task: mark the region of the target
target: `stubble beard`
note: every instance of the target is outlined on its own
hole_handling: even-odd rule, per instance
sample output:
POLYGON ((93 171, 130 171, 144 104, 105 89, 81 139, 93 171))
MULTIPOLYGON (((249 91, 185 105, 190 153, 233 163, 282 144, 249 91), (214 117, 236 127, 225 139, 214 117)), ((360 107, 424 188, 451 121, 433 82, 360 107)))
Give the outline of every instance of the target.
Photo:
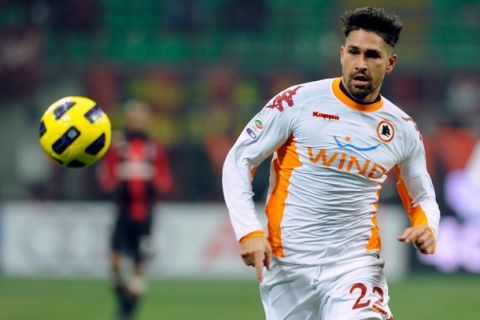
POLYGON ((349 83, 348 81, 347 86, 348 91, 354 99, 361 101, 363 101, 374 91, 371 84, 369 84, 366 86, 362 88, 358 88, 353 86, 350 81, 349 83))

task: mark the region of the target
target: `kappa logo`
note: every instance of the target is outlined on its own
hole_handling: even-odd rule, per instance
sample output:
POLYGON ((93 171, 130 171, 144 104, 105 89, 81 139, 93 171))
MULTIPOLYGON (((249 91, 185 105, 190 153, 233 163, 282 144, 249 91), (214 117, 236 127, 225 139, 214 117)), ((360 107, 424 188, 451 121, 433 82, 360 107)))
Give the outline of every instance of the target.
POLYGON ((381 120, 377 125, 376 130, 378 138, 382 141, 387 143, 393 140, 393 139, 395 135, 395 128, 393 124, 389 121, 385 120, 381 120))
POLYGON ((330 120, 340 120, 340 117, 337 115, 328 114, 319 112, 320 111, 313 111, 312 115, 313 117, 317 117, 330 120))
POLYGON ((288 107, 292 107, 294 105, 293 98, 293 97, 302 86, 298 86, 290 90, 286 90, 275 97, 272 103, 266 106, 266 108, 275 109, 280 110, 278 111, 283 112, 284 108, 283 102, 287 103, 288 107))

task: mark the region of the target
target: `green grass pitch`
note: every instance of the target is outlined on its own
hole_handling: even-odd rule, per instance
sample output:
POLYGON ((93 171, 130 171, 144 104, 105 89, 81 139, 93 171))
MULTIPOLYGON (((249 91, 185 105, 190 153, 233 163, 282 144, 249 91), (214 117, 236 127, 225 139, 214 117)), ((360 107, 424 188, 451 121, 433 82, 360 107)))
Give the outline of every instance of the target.
MULTIPOLYGON (((113 320, 113 299, 106 280, 56 279, 0 278, 0 319, 13 320, 113 320)), ((179 320, 214 320, 227 319, 231 320, 264 319, 263 312, 258 293, 257 284, 253 281, 211 280, 163 280, 150 283, 150 291, 141 305, 137 320, 156 320, 160 319, 179 320)), ((401 282, 390 282, 390 306, 397 320, 433 319, 438 320, 449 319, 476 320, 480 319, 480 276, 460 276, 430 275, 428 276, 413 276, 401 282)))

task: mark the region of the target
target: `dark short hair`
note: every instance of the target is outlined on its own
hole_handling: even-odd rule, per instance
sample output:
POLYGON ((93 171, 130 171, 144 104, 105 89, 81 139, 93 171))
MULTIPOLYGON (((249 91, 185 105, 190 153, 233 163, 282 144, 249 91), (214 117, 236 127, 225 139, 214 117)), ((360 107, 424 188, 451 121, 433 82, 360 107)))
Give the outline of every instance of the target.
POLYGON ((352 30, 356 30, 363 29, 367 31, 371 31, 376 33, 383 38, 384 41, 392 47, 395 47, 402 29, 403 25, 396 14, 387 13, 383 8, 365 7, 359 8, 352 11, 346 11, 340 18, 343 24, 343 31, 346 38, 352 30))

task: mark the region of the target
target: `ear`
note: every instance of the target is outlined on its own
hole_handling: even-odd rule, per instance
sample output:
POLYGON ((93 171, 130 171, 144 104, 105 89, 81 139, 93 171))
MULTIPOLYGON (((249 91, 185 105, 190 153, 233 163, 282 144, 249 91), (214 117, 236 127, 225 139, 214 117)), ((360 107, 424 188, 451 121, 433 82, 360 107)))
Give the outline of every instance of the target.
POLYGON ((388 63, 386 67, 386 73, 388 74, 392 72, 397 62, 397 55, 395 54, 393 54, 389 57, 388 62, 388 63))
POLYGON ((343 66, 343 59, 345 47, 342 45, 340 48, 339 52, 340 56, 340 61, 343 66))

